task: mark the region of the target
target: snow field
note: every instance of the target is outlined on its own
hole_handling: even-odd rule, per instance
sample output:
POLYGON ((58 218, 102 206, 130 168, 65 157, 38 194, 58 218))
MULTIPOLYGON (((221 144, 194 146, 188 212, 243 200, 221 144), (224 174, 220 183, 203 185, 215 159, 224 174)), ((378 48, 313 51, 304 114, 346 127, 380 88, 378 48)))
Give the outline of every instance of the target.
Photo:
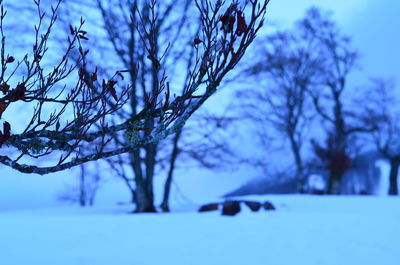
POLYGON ((82 209, 74 208, 6 212, 0 213, 0 265, 44 265, 48 264, 61 265, 131 265, 164 264, 219 265, 274 264, 334 265, 338 264, 353 265, 400 265, 400 246, 398 242, 400 238, 400 198, 368 197, 328 197, 288 195, 290 196, 268 196, 246 197, 252 199, 269 200, 275 204, 278 210, 274 212, 261 211, 257 213, 253 213, 243 207, 241 213, 234 217, 225 217, 216 212, 208 213, 195 213, 194 209, 170 214, 126 214, 131 207, 82 209))

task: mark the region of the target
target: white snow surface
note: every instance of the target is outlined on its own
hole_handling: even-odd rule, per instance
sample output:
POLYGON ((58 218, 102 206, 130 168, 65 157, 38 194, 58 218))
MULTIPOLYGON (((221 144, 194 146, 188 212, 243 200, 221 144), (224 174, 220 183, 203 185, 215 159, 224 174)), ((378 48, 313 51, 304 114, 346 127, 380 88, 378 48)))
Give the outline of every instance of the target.
POLYGON ((188 265, 262 265, 266 264, 279 265, 293 264, 300 265, 400 265, 400 199, 391 197, 353 197, 282 195, 273 196, 252 196, 246 198, 262 201, 267 200, 275 204, 277 211, 262 211, 254 213, 242 206, 242 210, 237 216, 231 217, 221 216, 219 212, 196 213, 196 205, 178 208, 171 214, 127 214, 133 207, 129 205, 85 209, 72 207, 25 210, 8 210, 0 213, 0 265, 155 265, 159 264, 188 265))

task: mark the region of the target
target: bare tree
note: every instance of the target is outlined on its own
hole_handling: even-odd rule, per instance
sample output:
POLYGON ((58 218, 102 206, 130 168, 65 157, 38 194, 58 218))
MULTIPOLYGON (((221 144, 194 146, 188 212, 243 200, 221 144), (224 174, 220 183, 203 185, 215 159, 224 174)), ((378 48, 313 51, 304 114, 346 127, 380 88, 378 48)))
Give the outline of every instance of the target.
POLYGON ((172 143, 166 153, 171 155, 162 156, 158 160, 158 164, 165 167, 167 171, 167 177, 165 182, 162 202, 160 206, 164 212, 170 212, 169 201, 171 190, 171 185, 173 181, 173 176, 177 168, 188 168, 199 167, 215 171, 220 170, 232 169, 236 164, 240 163, 240 159, 232 147, 230 143, 232 135, 229 135, 229 131, 233 126, 236 119, 226 115, 216 116, 209 113, 204 109, 195 114, 197 115, 191 120, 191 124, 173 136, 172 143))
MULTIPOLYGON (((82 46, 82 42, 86 40, 87 32, 82 29, 85 20, 81 19, 78 27, 70 26, 70 35, 67 40, 67 47, 57 63, 49 67, 43 66, 48 50, 48 40, 57 18, 56 14, 61 2, 51 7, 51 15, 48 26, 44 26, 44 14, 39 1, 35 1, 38 14, 38 21, 34 28, 32 53, 26 54, 20 59, 9 54, 6 45, 6 37, 3 25, 6 19, 7 12, 0 1, 1 10, 0 19, 0 33, 2 38, 0 55, 1 59, 0 82, 3 96, 0 100, 0 117, 6 119, 3 123, 3 131, 0 135, 1 151, 7 155, 0 155, 0 162, 5 165, 24 173, 32 173, 45 174, 62 170, 90 161, 124 152, 121 148, 109 149, 105 147, 109 142, 107 131, 119 130, 115 128, 109 128, 106 123, 106 118, 123 106, 128 99, 128 87, 122 89, 120 94, 115 93, 116 78, 126 71, 117 71, 111 79, 107 80, 103 79, 103 85, 100 93, 94 93, 93 83, 98 77, 95 71, 90 73, 90 78, 85 78, 82 69, 85 65, 88 52, 82 46), (57 153, 61 153, 55 165, 42 167, 26 164, 33 161, 28 158, 47 160, 57 153), (22 116, 22 126, 20 120, 11 121, 14 113, 20 102, 24 102, 25 106, 33 109, 30 111, 25 109, 22 116), (96 148, 92 149, 90 154, 81 157, 80 149, 91 143, 96 143, 96 148), (68 59, 69 54, 76 52, 78 59, 78 64, 71 64, 68 59), (114 107, 107 106, 106 100, 112 96, 114 102, 114 107), (100 129, 96 131, 92 130, 95 124, 99 125, 100 129), (21 133, 12 133, 18 129, 21 133), (15 155, 11 156, 14 148, 15 155), (75 75, 74 81, 70 79, 75 75), (26 163, 22 162, 25 158, 26 163)), ((120 128, 127 127, 121 124, 120 128)))
MULTIPOLYGON (((315 150, 329 150, 329 155, 323 158, 328 165, 327 168, 330 172, 327 191, 330 195, 340 193, 340 188, 343 174, 346 170, 334 170, 335 166, 350 158, 352 145, 349 139, 360 133, 372 132, 374 128, 369 126, 357 118, 357 113, 365 106, 358 106, 356 110, 352 110, 345 105, 349 98, 345 94, 348 90, 347 80, 352 71, 357 67, 358 54, 351 46, 350 39, 342 34, 334 22, 330 19, 328 15, 321 13, 317 8, 313 8, 308 11, 307 15, 299 24, 299 29, 303 37, 313 44, 314 48, 313 53, 319 55, 318 72, 318 77, 313 88, 309 91, 313 101, 316 110, 323 121, 328 126, 329 136, 327 140, 330 143, 325 147, 320 146, 314 141, 315 150)), ((347 168, 339 166, 343 169, 347 168)))
MULTIPOLYGON (((109 72, 86 58, 87 51, 79 48, 77 53, 68 52, 63 58, 63 62, 67 62, 70 58, 75 58, 75 69, 78 69, 80 84, 89 92, 76 95, 91 95, 91 100, 84 99, 77 101, 68 97, 59 103, 58 98, 49 100, 46 94, 39 98, 25 98, 21 100, 36 100, 46 102, 71 104, 75 111, 76 124, 67 121, 64 127, 60 116, 50 117, 50 122, 45 123, 44 128, 33 125, 33 130, 12 136, 7 122, 2 138, 4 143, 20 148, 23 143, 28 150, 21 157, 27 154, 35 158, 53 153, 54 149, 66 152, 55 166, 42 168, 17 164, 19 158, 14 160, 6 156, 0 156, 0 162, 24 172, 32 172, 42 174, 58 171, 93 160, 115 156, 125 153, 129 154, 129 163, 134 174, 134 188, 132 192, 138 212, 155 211, 153 195, 153 181, 158 143, 169 135, 179 132, 191 115, 214 93, 227 73, 235 67, 263 24, 263 19, 268 1, 251 1, 240 4, 234 0, 232 3, 204 1, 195 1, 195 7, 199 12, 199 30, 197 34, 187 33, 186 37, 179 34, 181 29, 169 15, 172 9, 177 6, 173 1, 161 6, 155 1, 121 1, 115 4, 99 0, 94 2, 100 11, 111 45, 121 63, 123 71, 117 71, 112 79, 99 82, 98 75, 109 72), (172 46, 190 42, 192 52, 188 62, 186 79, 182 83, 182 88, 179 96, 175 96, 174 83, 170 83, 168 72, 173 76, 174 71, 167 67, 167 62, 188 54, 186 48, 177 54, 172 52, 172 46), (29 153, 29 144, 37 146, 39 139, 41 148, 40 155, 29 153), (107 121, 102 117, 110 113, 117 114, 117 118, 107 121), (244 9, 248 6, 250 10, 247 24, 244 9), (119 93, 117 85, 117 77, 124 88, 119 93), (168 27, 167 34, 161 35, 162 26, 168 27), (92 153, 84 156, 82 150, 86 152, 92 149, 92 153), (117 8, 108 8, 109 3, 117 8), (130 96, 129 103, 124 105, 128 100, 128 91, 130 96), (90 112, 98 113, 91 117, 90 112), (118 23, 120 18, 125 23, 118 23), (80 60, 79 55, 86 60, 80 60), (123 74, 129 77, 125 80, 123 74), (166 38, 161 44, 162 37, 166 38)), ((87 32, 71 26, 70 30, 80 44, 80 40, 89 40, 87 32)), ((38 103, 36 118, 41 125, 42 103, 38 103)), ((132 182, 120 167, 120 172, 127 183, 132 182)), ((46 77, 40 69, 42 83, 46 82, 46 77)), ((54 25, 57 10, 52 10, 54 14, 54 25)), ((116 157, 120 162, 126 159, 116 157)), ((2 99, 7 103, 7 96, 2 99)), ((60 113, 64 113, 65 106, 60 113)))
POLYGON ((399 109, 396 107, 400 99, 396 95, 395 85, 393 81, 381 79, 373 79, 371 87, 367 92, 368 98, 368 110, 361 115, 364 120, 377 128, 372 134, 375 145, 384 158, 388 160, 390 164, 389 185, 388 195, 398 195, 398 173, 400 165, 400 128, 399 109))
POLYGON ((96 195, 100 187, 101 181, 98 165, 94 168, 95 172, 91 172, 88 175, 87 167, 82 164, 80 167, 80 171, 78 185, 69 186, 58 196, 58 200, 70 202, 77 203, 82 207, 93 206, 95 201, 96 195))
MULTIPOLYGON (((305 137, 304 133, 311 116, 309 109, 309 100, 307 96, 307 91, 311 89, 312 83, 314 78, 315 70, 318 66, 316 59, 313 53, 313 44, 302 39, 297 29, 292 31, 280 32, 275 33, 258 42, 262 45, 253 58, 253 65, 244 72, 245 75, 252 75, 256 77, 258 84, 262 83, 260 79, 264 80, 265 85, 253 85, 251 89, 240 91, 239 95, 248 116, 252 121, 257 123, 257 130, 260 137, 265 138, 265 130, 259 128, 267 128, 272 125, 278 134, 283 134, 285 138, 289 139, 290 146, 296 166, 296 171, 295 175, 297 182, 298 192, 305 193, 305 167, 301 150, 305 137)), ((265 145, 264 148, 269 149, 265 145)))
MULTIPOLYGON (((176 39, 170 36, 171 42, 165 47, 160 47, 158 41, 160 22, 173 6, 172 1, 166 9, 160 8, 156 1, 144 2, 140 10, 133 0, 130 12, 120 18, 129 20, 132 27, 122 33, 123 29, 113 14, 104 14, 104 22, 108 26, 112 44, 120 55, 125 70, 116 72, 112 79, 99 82, 99 70, 87 63, 86 56, 88 52, 80 47, 80 41, 88 39, 89 34, 80 28, 70 27, 70 47, 62 58, 60 65, 46 75, 40 64, 44 55, 49 34, 55 22, 57 8, 52 9, 53 18, 45 36, 40 37, 40 21, 36 31, 37 38, 35 54, 31 62, 25 57, 18 66, 25 62, 28 74, 16 88, 11 90, 4 89, 5 95, 2 99, 2 114, 14 101, 38 102, 32 119, 24 132, 11 134, 10 122, 4 123, 4 130, 1 136, 2 144, 15 147, 20 151, 20 155, 13 160, 8 156, 0 156, 0 162, 22 172, 43 174, 58 171, 90 161, 128 153, 135 176, 135 189, 134 198, 139 212, 155 211, 152 186, 157 148, 157 144, 169 135, 179 132, 185 123, 216 90, 225 76, 236 66, 261 27, 268 1, 250 1, 241 5, 235 1, 231 3, 204 1, 195 2, 200 18, 200 32, 190 38, 194 49, 193 59, 180 95, 174 97, 167 73, 168 69, 164 66, 170 46, 176 39), (23 156, 38 158, 52 154, 56 151, 61 151, 60 159, 54 166, 46 167, 30 166, 18 163, 23 156), (60 93, 51 98, 48 90, 73 73, 76 68, 79 79, 78 84, 68 93, 60 93), (59 112, 50 115, 47 121, 43 121, 44 103, 61 104, 59 112), (72 68, 66 67, 75 44, 79 45, 77 51, 82 58, 77 60, 72 68), (116 78, 124 79, 123 73, 129 76, 129 80, 119 94, 116 78), (62 113, 68 114, 67 105, 72 107, 74 118, 72 122, 60 118, 62 113), (128 91, 130 95, 130 114, 126 115, 118 111, 125 108, 124 103, 128 101, 128 91), (128 35, 128 50, 122 50, 120 44, 126 41, 121 37, 128 35), (118 118, 106 122, 105 117, 111 113, 118 114, 118 118), (247 23, 244 9, 248 6, 250 10, 247 23), (142 169, 142 147, 146 166, 142 169), (33 80, 26 89, 21 85, 33 80), (83 155, 82 150, 92 153, 83 155), (142 75, 150 75, 150 79, 142 75), (60 99, 65 94, 66 98, 60 99)), ((3 77, 8 63, 12 63, 10 57, 3 57, 3 77)), ((37 3, 41 22, 44 18, 37 3)))

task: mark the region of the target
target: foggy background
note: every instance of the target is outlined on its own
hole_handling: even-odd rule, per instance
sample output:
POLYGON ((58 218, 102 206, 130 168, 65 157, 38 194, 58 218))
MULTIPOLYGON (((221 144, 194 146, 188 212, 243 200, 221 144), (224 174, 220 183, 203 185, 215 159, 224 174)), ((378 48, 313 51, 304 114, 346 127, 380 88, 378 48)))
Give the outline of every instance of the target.
MULTIPOLYGON (((376 1, 372 0, 350 0, 346 1, 312 0, 293 1, 289 0, 272 0, 268 7, 266 23, 263 30, 267 32, 275 27, 282 28, 292 27, 293 22, 304 16, 306 10, 312 6, 319 7, 324 10, 329 10, 333 12, 333 17, 345 35, 351 36, 354 46, 361 54, 360 64, 363 69, 351 75, 349 87, 353 90, 365 84, 369 77, 374 76, 386 78, 400 79, 400 62, 398 54, 398 47, 400 47, 400 19, 397 11, 400 9, 400 3, 395 0, 376 1)), ((23 174, 3 166, 0 170, 0 210, 26 208, 54 206, 60 203, 56 199, 59 194, 66 187, 76 182, 76 177, 79 173, 77 169, 72 169, 57 173, 41 176, 34 174, 23 174)), ((181 196, 182 203, 208 196, 213 197, 221 195, 236 188, 255 177, 262 177, 259 171, 253 170, 247 166, 231 169, 214 171, 202 169, 177 170, 175 180, 180 192, 174 190, 172 196, 181 196)), ((99 192, 96 203, 110 203, 129 200, 128 193, 120 180, 108 176, 99 192)), ((229 88, 221 87, 220 91, 205 105, 211 110, 217 106, 221 108, 219 102, 230 102, 226 98, 230 96, 229 88)), ((243 151, 250 154, 253 150, 246 147, 243 151)), ((156 181, 164 182, 164 177, 156 177, 156 181)), ((159 184, 155 187, 162 188, 159 184)), ((386 173, 382 172, 385 178, 386 173)))

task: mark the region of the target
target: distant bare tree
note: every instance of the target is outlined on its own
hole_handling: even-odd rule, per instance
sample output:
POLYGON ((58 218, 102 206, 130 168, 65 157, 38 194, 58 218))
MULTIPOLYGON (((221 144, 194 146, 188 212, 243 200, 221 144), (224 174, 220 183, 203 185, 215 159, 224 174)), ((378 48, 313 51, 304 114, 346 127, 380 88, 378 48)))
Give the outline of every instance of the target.
MULTIPOLYGON (((296 166, 296 171, 295 175, 298 185, 298 192, 302 193, 305 192, 305 166, 303 160, 301 149, 305 138, 304 132, 312 113, 309 112, 310 106, 310 102, 306 92, 311 89, 315 73, 318 66, 313 50, 313 44, 303 40, 297 29, 292 31, 278 32, 273 34, 258 42, 262 45, 253 58, 253 65, 244 72, 244 75, 251 75, 255 76, 258 84, 260 80, 264 80, 265 85, 257 85, 253 85, 251 89, 243 90, 238 93, 242 102, 241 106, 244 107, 247 116, 254 122, 256 122, 258 134, 262 138, 266 137, 262 128, 267 128, 272 125, 278 134, 283 134, 285 138, 289 139, 291 149, 296 166)), ((265 145, 264 149, 269 149, 265 145)))
POLYGON ((398 173, 400 165, 400 111, 397 107, 399 100, 394 82, 382 79, 373 79, 372 84, 367 93, 368 97, 368 110, 361 115, 366 121, 377 128, 372 134, 376 146, 378 150, 390 163, 389 187, 388 194, 391 195, 398 195, 398 173))
POLYGON ((100 187, 101 180, 99 172, 98 167, 95 168, 95 172, 90 172, 90 174, 86 171, 86 167, 82 164, 80 167, 80 173, 79 178, 78 185, 74 186, 68 186, 58 197, 59 200, 77 203, 82 207, 93 206, 96 196, 97 192, 100 187))
POLYGON ((163 199, 160 206, 163 211, 169 212, 169 200, 173 176, 176 169, 180 167, 191 167, 198 166, 205 169, 214 170, 226 169, 228 167, 233 168, 235 164, 239 163, 240 159, 232 147, 227 138, 229 129, 233 126, 235 119, 224 115, 220 116, 216 116, 202 110, 199 116, 199 112, 191 121, 191 125, 187 126, 173 137, 173 143, 170 147, 170 155, 159 158, 158 163, 162 166, 166 164, 167 176, 164 187, 163 199))
POLYGON ((330 172, 327 191, 330 195, 340 193, 340 188, 342 179, 346 166, 342 162, 352 158, 350 150, 353 147, 349 139, 360 133, 365 133, 373 131, 375 129, 359 119, 357 113, 362 112, 363 106, 351 109, 344 105, 350 100, 345 94, 349 89, 347 83, 348 77, 357 66, 358 55, 351 45, 350 39, 342 34, 336 25, 327 14, 324 14, 316 8, 312 8, 308 12, 306 16, 299 24, 298 29, 305 40, 313 44, 313 53, 319 56, 318 68, 316 69, 318 77, 315 81, 314 89, 309 90, 311 96, 316 110, 326 125, 328 125, 329 136, 327 140, 329 143, 326 147, 320 146, 314 141, 315 150, 321 150, 325 149, 329 154, 328 156, 323 156, 326 163, 326 167, 330 172), (336 165, 342 169, 336 170, 336 165))

